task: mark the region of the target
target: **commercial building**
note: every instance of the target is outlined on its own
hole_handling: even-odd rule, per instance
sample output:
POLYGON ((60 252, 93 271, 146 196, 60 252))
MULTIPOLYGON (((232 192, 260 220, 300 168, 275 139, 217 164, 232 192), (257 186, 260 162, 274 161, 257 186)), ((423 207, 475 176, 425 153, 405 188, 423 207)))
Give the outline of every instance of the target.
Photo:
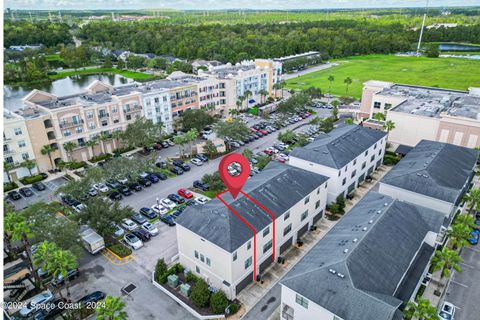
POLYGON ((367 81, 364 85, 360 113, 363 118, 369 118, 378 112, 386 114, 386 119, 395 122, 395 127, 389 134, 389 141, 396 144, 414 146, 423 139, 454 144, 471 148, 480 146, 480 88, 472 88, 468 91, 463 91, 426 87, 396 84, 388 82, 374 81, 367 81))
POLYGON ((197 275, 202 277, 212 286, 223 290, 231 300, 257 276, 261 277, 269 265, 281 255, 316 223, 322 218, 326 203, 327 189, 327 177, 279 163, 271 163, 260 173, 249 179, 242 190, 273 214, 271 214, 246 196, 241 194, 234 200, 228 192, 220 196, 225 203, 218 199, 212 200, 205 205, 189 207, 177 220, 177 237, 180 263, 197 275))
POLYGON ((290 320, 352 320, 402 320, 403 315, 400 309, 404 303, 415 297, 422 280, 428 271, 429 263, 437 244, 437 234, 442 227, 444 219, 443 214, 428 208, 411 204, 371 191, 320 240, 281 280, 281 319, 290 320))
POLYGON ((326 134, 322 134, 311 143, 304 147, 294 148, 290 154, 289 164, 318 174, 324 175, 330 178, 328 185, 328 203, 332 202, 340 195, 346 196, 356 188, 369 175, 381 165, 384 156, 386 145, 386 132, 375 130, 355 125, 343 125, 326 134))
POLYGON ((479 153, 475 150, 450 144, 425 140, 422 140, 417 146, 407 153, 405 157, 383 177, 379 184, 379 192, 401 200, 428 207, 441 212, 446 216, 452 218, 459 204, 470 187, 471 181, 475 173, 475 169, 479 153))

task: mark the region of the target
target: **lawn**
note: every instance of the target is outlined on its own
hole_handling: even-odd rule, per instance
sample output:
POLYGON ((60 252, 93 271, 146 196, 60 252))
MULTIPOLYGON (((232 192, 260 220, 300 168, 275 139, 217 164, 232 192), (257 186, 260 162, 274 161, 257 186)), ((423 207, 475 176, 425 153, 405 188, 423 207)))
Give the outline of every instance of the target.
POLYGON ((82 74, 91 74, 108 73, 112 73, 121 75, 127 78, 130 78, 137 81, 147 80, 151 79, 155 79, 155 76, 145 73, 133 71, 125 70, 121 70, 114 68, 89 68, 85 69, 82 69, 59 72, 54 75, 49 75, 50 79, 54 80, 66 77, 71 76, 82 74))
POLYGON ((335 79, 332 84, 332 94, 341 95, 346 95, 346 87, 343 80, 349 76, 353 81, 349 88, 348 94, 360 99, 362 90, 362 85, 365 81, 372 80, 388 81, 397 83, 466 90, 470 87, 480 87, 480 72, 474 70, 480 70, 480 60, 452 58, 401 57, 390 55, 368 55, 348 58, 336 61, 340 65, 332 68, 304 75, 287 81, 287 88, 302 89, 312 86, 321 88, 323 92, 328 92, 329 88, 328 76, 333 75, 335 79))

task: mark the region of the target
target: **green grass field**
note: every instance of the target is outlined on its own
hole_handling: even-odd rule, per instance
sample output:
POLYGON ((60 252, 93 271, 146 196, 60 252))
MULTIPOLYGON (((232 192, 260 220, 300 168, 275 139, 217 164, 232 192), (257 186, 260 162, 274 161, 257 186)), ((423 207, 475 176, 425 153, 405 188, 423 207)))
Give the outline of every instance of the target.
POLYGON ((139 72, 125 70, 121 70, 114 68, 89 68, 87 69, 81 69, 69 71, 59 72, 54 75, 49 75, 50 79, 54 80, 70 76, 82 74, 86 75, 90 74, 109 73, 119 74, 120 75, 138 81, 143 81, 156 78, 150 74, 139 72))
POLYGON ((312 86, 321 88, 326 93, 329 89, 328 77, 332 74, 335 78, 331 88, 332 94, 344 96, 346 92, 345 78, 350 77, 353 81, 349 88, 348 95, 358 98, 361 98, 362 84, 367 80, 379 80, 397 83, 466 90, 470 87, 480 87, 480 60, 452 58, 401 57, 386 55, 368 55, 348 58, 336 61, 340 65, 332 68, 304 75, 287 81, 287 88, 304 89, 312 86))

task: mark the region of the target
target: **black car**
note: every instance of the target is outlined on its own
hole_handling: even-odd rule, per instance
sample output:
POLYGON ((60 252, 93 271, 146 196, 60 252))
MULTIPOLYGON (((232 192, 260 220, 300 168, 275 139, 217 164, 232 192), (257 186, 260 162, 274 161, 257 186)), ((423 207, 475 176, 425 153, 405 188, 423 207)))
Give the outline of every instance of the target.
POLYGON ((181 215, 182 213, 182 211, 177 210, 172 213, 172 214, 175 218, 181 215))
POLYGON ((190 165, 189 165, 185 163, 186 164, 184 164, 181 166, 179 167, 184 171, 190 171, 191 168, 190 165))
POLYGON ((181 204, 185 202, 185 198, 182 197, 182 196, 175 194, 169 194, 167 198, 174 202, 178 204, 181 204))
POLYGON ((141 186, 146 187, 150 187, 152 185, 151 181, 146 179, 141 178, 137 180, 139 181, 138 182, 141 186))
POLYGON ((64 311, 65 311, 65 303, 63 299, 56 299, 54 300, 49 302, 45 304, 40 308, 38 308, 38 311, 34 314, 32 319, 35 320, 40 320, 53 319, 64 311))
POLYGON ((148 221, 139 213, 135 213, 132 217, 131 219, 135 222, 141 225, 146 222, 148 221))
POLYGON ((108 196, 111 200, 115 200, 118 201, 122 199, 123 198, 121 194, 119 192, 115 191, 111 192, 108 196))
POLYGON ((32 184, 32 187, 38 191, 42 191, 46 189, 46 186, 41 182, 36 182, 32 184))
MULTIPOLYGON (((80 270, 77 268, 69 271, 68 270, 67 276, 69 281, 73 280, 74 279, 79 276, 80 276, 80 270)), ((65 280, 64 279, 62 275, 60 274, 58 277, 52 280, 51 283, 54 286, 58 286, 63 284, 65 280)))
POLYGON ((208 162, 208 157, 203 154, 200 153, 195 156, 195 157, 204 162, 208 162))
POLYGON ((26 197, 34 196, 33 195, 33 193, 31 189, 27 187, 24 187, 19 189, 20 194, 26 197))
POLYGON ((121 187, 121 185, 118 181, 114 180, 110 180, 106 182, 106 184, 109 188, 113 189, 117 189, 121 187))
POLYGON ((153 174, 159 178, 161 180, 166 180, 168 179, 167 175, 163 173, 155 172, 156 173, 151 173, 153 174))
POLYGON ((76 200, 71 197, 67 195, 63 196, 62 195, 61 199, 63 203, 69 206, 71 206, 77 202, 76 200))
POLYGON ((179 206, 177 209, 177 211, 184 212, 182 211, 186 211, 184 210, 188 207, 184 206, 179 206))
POLYGON ((142 207, 139 212, 146 217, 150 219, 153 219, 159 216, 150 208, 142 207))
POLYGON ((183 174, 183 170, 179 167, 177 166, 175 166, 170 169, 171 172, 176 174, 179 175, 183 174))
POLYGON ((181 167, 184 163, 183 161, 178 159, 174 159, 172 162, 173 165, 176 166, 181 167))
POLYGON ((199 190, 205 191, 209 190, 209 188, 208 184, 206 184, 199 180, 195 180, 193 183, 193 187, 196 188, 201 189, 199 190))
POLYGON ((151 237, 151 234, 149 232, 142 228, 140 228, 132 232, 137 237, 144 242, 149 241, 151 237))
POLYGON ((195 200, 189 200, 187 201, 186 202, 186 206, 192 206, 196 205, 196 204, 195 200))
POLYGON ((11 191, 8 193, 8 197, 13 200, 17 200, 21 199, 21 195, 16 191, 14 190, 15 191, 11 191))
POLYGON ((175 226, 176 224, 172 216, 170 215, 164 215, 160 217, 160 220, 166 224, 170 226, 175 226))
POLYGON ((100 291, 96 291, 87 295, 78 300, 78 303, 85 303, 83 304, 90 302, 97 302, 104 299, 106 296, 107 295, 103 292, 100 291))
POLYGON ((118 188, 119 192, 123 195, 125 196, 129 196, 133 193, 132 192, 128 186, 122 186, 118 188))
POLYGON ((134 183, 128 183, 128 186, 130 189, 135 191, 138 192, 142 190, 142 186, 138 183, 136 182, 132 182, 134 183))
POLYGON ((167 167, 167 163, 164 161, 160 161, 154 164, 159 168, 166 169, 167 167))

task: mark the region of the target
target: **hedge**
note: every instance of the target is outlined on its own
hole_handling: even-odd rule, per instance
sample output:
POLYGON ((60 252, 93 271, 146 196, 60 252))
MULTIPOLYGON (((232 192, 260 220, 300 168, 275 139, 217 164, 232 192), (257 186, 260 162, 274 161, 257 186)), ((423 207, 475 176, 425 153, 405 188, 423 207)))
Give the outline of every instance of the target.
POLYGON ((128 256, 132 254, 132 250, 122 244, 115 244, 107 248, 121 258, 127 257, 128 256))
POLYGON ((112 154, 106 153, 105 154, 101 154, 97 156, 94 156, 90 159, 89 160, 90 162, 95 163, 112 157, 112 154))
POLYGON ((130 147, 126 146, 127 147, 121 147, 113 150, 113 153, 116 154, 122 154, 124 153, 135 149, 135 147, 131 146, 130 147))
POLYGON ((248 113, 254 115, 258 115, 259 111, 259 109, 255 107, 251 108, 249 108, 248 111, 248 113))
POLYGON ((398 163, 399 161, 398 157, 396 156, 394 156, 387 154, 384 156, 383 163, 383 164, 388 165, 394 165, 398 163))
POLYGON ((159 280, 157 281, 162 284, 166 283, 167 281, 168 276, 180 273, 184 271, 184 267, 181 264, 177 263, 174 265, 169 269, 162 275, 155 278, 159 280))
POLYGON ((22 182, 22 184, 27 185, 44 180, 45 178, 45 177, 39 174, 38 175, 28 176, 20 179, 20 182, 22 182))
POLYGON ((18 188, 18 185, 14 182, 5 182, 4 185, 4 192, 7 192, 12 190, 18 188))
POLYGON ((219 314, 224 313, 224 312, 227 307, 229 303, 229 302, 224 292, 220 290, 219 290, 210 295, 210 308, 214 314, 219 314))

